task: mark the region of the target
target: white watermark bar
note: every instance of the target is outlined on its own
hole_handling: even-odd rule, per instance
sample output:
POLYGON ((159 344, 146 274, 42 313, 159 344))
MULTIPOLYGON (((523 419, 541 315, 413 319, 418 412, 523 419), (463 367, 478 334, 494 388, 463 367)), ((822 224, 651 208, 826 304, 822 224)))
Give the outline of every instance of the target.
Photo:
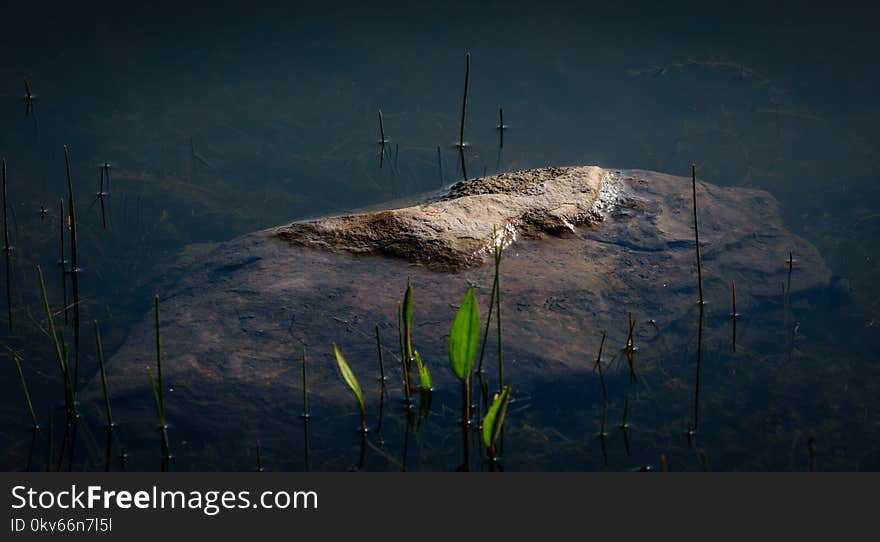
POLYGON ((1 540, 43 540, 81 537, 114 540, 177 541, 199 536, 217 540, 335 539, 346 535, 360 538, 410 536, 452 540, 520 539, 528 533, 561 539, 563 532, 584 540, 606 537, 700 536, 705 539, 792 539, 837 538, 846 533, 870 533, 875 505, 873 495, 880 482, 880 474, 693 474, 483 473, 162 473, 3 473, 3 503, 7 519, 1 540))

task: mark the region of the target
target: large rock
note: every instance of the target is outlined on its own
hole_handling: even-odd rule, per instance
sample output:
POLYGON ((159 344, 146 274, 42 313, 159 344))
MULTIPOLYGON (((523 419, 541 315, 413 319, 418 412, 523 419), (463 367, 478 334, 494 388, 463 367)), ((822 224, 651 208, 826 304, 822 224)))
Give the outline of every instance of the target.
MULTIPOLYGON (((481 265, 492 243, 493 228, 506 232, 507 246, 501 268, 506 377, 524 387, 534 377, 553 378, 571 371, 588 371, 602 330, 608 329, 608 345, 622 346, 628 331, 627 312, 637 321, 637 338, 650 335, 693 310, 697 297, 691 180, 647 171, 607 171, 596 167, 544 168, 460 183, 432 202, 411 207, 320 219, 253 233, 222 244, 180 268, 180 278, 161 293, 165 383, 175 389, 172 401, 203 413, 206 430, 223 428, 222 412, 231 409, 263 417, 276 410, 288 419, 298 400, 300 343, 307 345, 310 359, 310 392, 320 401, 351 401, 333 361, 329 344, 336 341, 362 380, 378 374, 374 326, 379 325, 386 351, 386 365, 392 367, 397 347, 397 307, 409 276, 415 292, 414 343, 433 371, 437 387, 452 384, 445 350, 450 324, 468 283, 475 283, 484 317, 493 275, 492 265, 481 265)), ((827 285, 831 274, 813 245, 783 228, 775 199, 764 191, 742 188, 722 188, 701 182, 697 183, 704 280, 709 312, 729 313, 730 283, 736 280, 741 311, 758 297, 779 294, 781 283, 789 281, 787 261, 790 251, 797 260, 791 280, 791 295, 827 285)), ((125 393, 150 398, 144 367, 154 363, 152 315, 147 316, 109 363, 109 378, 115 394, 125 393)), ((494 346, 486 358, 494 368, 494 346)), ((397 371, 391 385, 401 382, 397 371)))
POLYGON ((548 233, 574 232, 575 226, 600 220, 600 190, 608 173, 597 167, 577 167, 573 168, 548 168, 497 175, 473 182, 456 184, 439 200, 416 206, 368 213, 352 214, 293 224, 276 230, 276 235, 295 244, 307 247, 400 257, 439 271, 457 270, 482 264, 496 232, 512 241, 517 234, 533 237, 548 233))

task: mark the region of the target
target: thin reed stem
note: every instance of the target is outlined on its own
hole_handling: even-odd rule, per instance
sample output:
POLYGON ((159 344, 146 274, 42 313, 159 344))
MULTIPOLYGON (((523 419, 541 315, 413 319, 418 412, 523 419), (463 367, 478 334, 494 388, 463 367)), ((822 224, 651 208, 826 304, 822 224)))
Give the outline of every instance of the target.
POLYGON ((30 415, 32 420, 33 429, 39 429, 39 425, 37 419, 26 383, 21 365, 21 358, 17 352, 13 352, 12 357, 16 366, 20 382, 26 403, 30 415))
POLYGON ((158 391, 158 405, 161 411, 161 415, 164 423, 165 412, 164 405, 164 392, 161 349, 160 326, 159 295, 155 293, 154 300, 155 334, 156 357, 157 363, 158 391))
POLYGON ((307 365, 306 350, 305 346, 303 344, 302 353, 302 361, 301 365, 302 371, 303 408, 303 411, 301 416, 304 420, 308 420, 310 416, 308 409, 307 375, 306 366, 307 365))
POLYGON ((106 376, 103 349, 99 328, 97 320, 93 320, 93 324, 96 342, 96 346, 97 350, 102 387, 108 426, 111 429, 114 425, 110 404, 108 386, 106 376))
POLYGON ((607 402, 607 393, 601 359, 607 333, 604 329, 603 332, 598 353, 596 360, 595 365, 598 370, 601 388, 602 389, 603 401, 607 402))
POLYGON ((692 185, 693 201, 694 227, 696 250, 696 257, 698 277, 699 298, 699 302, 702 306, 705 302, 704 300, 703 285, 701 263, 701 257, 697 213, 696 184, 696 165, 692 163, 692 185))
POLYGON ((67 261, 65 258, 65 229, 68 223, 64 209, 64 198, 60 199, 59 215, 60 237, 59 236, 60 246, 60 255, 59 264, 61 268, 63 303, 62 309, 64 324, 68 323, 67 281, 67 261))
POLYGON ((496 237, 494 241, 494 253, 495 273, 496 293, 495 297, 496 305, 496 309, 495 313, 496 319, 497 341, 498 373, 498 384, 499 394, 504 388, 504 365, 503 360, 502 337, 501 300, 500 265, 503 248, 503 240, 496 237))
POLYGON ((11 250, 8 222, 8 188, 7 165, 5 158, 2 161, 2 187, 3 209, 3 224, 4 246, 4 250, 8 255, 11 250))
POLYGON ((170 451, 167 432, 167 426, 163 408, 160 401, 160 395, 153 377, 152 372, 150 367, 147 367, 147 373, 151 389, 156 403, 160 426, 161 441, 163 454, 163 459, 168 459, 170 456, 170 451))
POLYGON ((470 54, 469 51, 466 55, 466 69, 464 89, 462 104, 461 120, 460 125, 460 136, 459 147, 463 149, 465 145, 464 136, 465 122, 467 102, 469 82, 470 64, 470 54))
POLYGON ((75 402, 70 380, 69 367, 67 361, 66 350, 62 345, 55 328, 54 319, 49 304, 42 272, 41 267, 38 265, 36 266, 41 294, 48 327, 58 361, 65 389, 65 405, 68 416, 75 416, 75 402))
POLYGON ((8 329, 11 335, 13 332, 13 325, 11 268, 10 259, 13 251, 10 241, 8 222, 8 188, 7 165, 5 158, 2 161, 2 196, 3 218, 4 254, 5 258, 6 272, 5 280, 6 284, 7 311, 8 329))
POLYGON ((80 330, 79 331, 80 318, 78 278, 79 271, 78 262, 77 239, 77 228, 76 211, 71 172, 68 146, 64 144, 64 151, 68 190, 68 202, 70 222, 71 264, 70 272, 71 276, 73 295, 74 366, 73 388, 75 396, 78 389, 80 330))
POLYGON ((384 360, 381 343, 379 330, 379 326, 375 324, 375 331, 377 348, 379 361, 380 375, 380 381, 384 383, 388 380, 385 375, 384 364, 384 360))
POLYGON ((480 351, 480 356, 476 372, 481 374, 483 371, 483 364, 488 338, 489 328, 495 304, 496 292, 498 286, 496 277, 493 281, 490 297, 489 309, 484 329, 483 338, 480 351))

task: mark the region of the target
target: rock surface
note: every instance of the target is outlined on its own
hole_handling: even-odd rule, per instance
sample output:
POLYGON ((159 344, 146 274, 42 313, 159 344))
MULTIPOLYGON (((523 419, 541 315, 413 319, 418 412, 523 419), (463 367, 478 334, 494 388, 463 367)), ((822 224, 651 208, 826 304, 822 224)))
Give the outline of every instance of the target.
POLYGON ((456 184, 438 201, 406 208, 340 216, 293 224, 276 230, 276 235, 292 243, 306 247, 399 257, 422 264, 436 271, 451 271, 481 265, 493 241, 493 228, 506 229, 506 233, 531 237, 574 231, 576 226, 601 220, 598 207, 602 179, 609 174, 599 167, 576 167, 572 168, 547 168, 502 174, 474 182, 456 184))
MULTIPOLYGON (((289 420, 296 413, 300 383, 299 358, 303 343, 309 351, 310 394, 320 401, 352 403, 333 361, 330 343, 338 344, 363 383, 378 373, 374 326, 380 326, 391 389, 401 381, 394 361, 397 348, 397 308, 409 276, 415 292, 414 343, 434 374, 435 386, 452 386, 446 351, 449 327, 468 283, 475 283, 484 318, 494 273, 491 265, 479 265, 492 241, 492 226, 502 226, 513 243, 505 250, 501 270, 506 378, 523 385, 533 378, 555 378, 572 371, 589 371, 603 330, 608 330, 608 352, 623 345, 627 334, 627 312, 637 321, 637 340, 647 340, 675 321, 693 315, 697 293, 690 179, 644 171, 613 171, 579 168, 551 168, 480 179, 454 186, 439 200, 413 207, 302 222, 255 233, 218 245, 209 254, 181 266, 181 278, 161 293, 165 384, 175 389, 172 400, 204 413, 204 427, 222 430, 224 409, 232 408, 261 417, 276 415, 289 420)), ((830 272, 813 245, 783 228, 775 199, 766 192, 744 188, 724 188, 700 182, 697 189, 705 287, 709 312, 726 317, 730 310, 730 283, 736 280, 741 313, 762 298, 777 296, 790 275, 786 261, 791 251, 798 261, 789 280, 791 296, 828 285, 830 272)), ((115 394, 125 393, 144 398, 143 407, 152 416, 145 366, 154 364, 152 316, 148 314, 109 362, 108 373, 115 394)), ((486 364, 494 371, 494 347, 488 349, 486 364)))

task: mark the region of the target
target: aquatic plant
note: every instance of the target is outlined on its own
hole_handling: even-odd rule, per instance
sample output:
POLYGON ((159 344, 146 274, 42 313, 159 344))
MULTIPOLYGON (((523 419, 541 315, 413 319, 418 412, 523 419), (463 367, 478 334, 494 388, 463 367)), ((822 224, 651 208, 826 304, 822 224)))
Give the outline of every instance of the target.
POLYGON ((105 371, 104 357, 102 343, 97 320, 93 320, 93 324, 96 342, 96 346, 99 364, 99 368, 101 379, 103 395, 108 426, 111 429, 114 425, 110 404, 108 386, 105 371))
POLYGON ((600 428, 599 432, 595 435, 597 439, 604 440, 609 436, 606 430, 607 426, 607 417, 608 403, 603 401, 603 406, 600 421, 600 428))
POLYGON ((699 238, 697 214, 696 183, 696 165, 692 163, 692 183, 693 201, 694 227, 696 251, 696 260, 698 276, 699 300, 700 305, 705 304, 703 289, 700 246, 699 238))
POLYGON ((421 357, 417 351, 414 351, 414 357, 417 364, 420 381, 420 386, 422 391, 431 391, 433 388, 431 375, 427 365, 423 361, 421 357))
POLYGON ((634 368, 635 356, 635 352, 637 349, 634 343, 634 330, 636 323, 632 316, 632 312, 628 312, 628 334, 624 349, 624 353, 628 363, 630 374, 630 382, 631 384, 635 382, 636 376, 634 368))
POLYGON ((7 164, 5 158, 2 161, 2 196, 3 218, 3 227, 4 245, 3 249, 5 258, 6 270, 7 317, 9 333, 13 333, 13 318, 12 305, 11 278, 10 259, 13 249, 10 243, 8 220, 8 189, 7 164))
POLYGON ((603 330, 602 337, 600 341, 600 345, 595 363, 594 368, 598 370, 599 378, 602 392, 603 400, 607 402, 607 393, 601 359, 603 351, 605 341, 606 337, 606 332, 607 331, 603 330))
POLYGON ((737 311, 737 304, 736 285, 735 281, 731 281, 732 305, 732 311, 730 315, 733 320, 739 319, 740 315, 737 311))
POLYGON ((46 468, 46 472, 50 472, 51 470, 53 446, 54 433, 53 428, 52 404, 47 409, 47 445, 46 468))
POLYGON ((628 423, 629 403, 630 405, 629 398, 628 394, 625 398, 624 408, 621 423, 619 427, 625 432, 630 426, 628 423))
POLYGON ((387 377, 385 376, 384 363, 384 359, 380 337, 379 326, 375 324, 375 332, 379 363, 380 375, 379 379, 383 384, 387 381, 387 377))
POLYGON ((68 262, 65 257, 65 229, 69 222, 65 217, 64 204, 64 198, 60 199, 59 215, 60 237, 59 235, 60 247, 60 259, 57 261, 61 269, 62 289, 63 303, 62 307, 64 323, 68 322, 67 282, 67 270, 66 266, 68 262))
POLYGON ((385 136, 384 128, 383 115, 380 108, 378 111, 378 117, 380 134, 380 138, 379 142, 383 147, 388 142, 385 136))
POLYGON ((302 350, 301 363, 302 391, 303 399, 302 397, 303 409, 301 416, 307 422, 310 417, 308 409, 308 394, 307 387, 306 366, 307 362, 306 357, 306 349, 304 344, 302 350))
POLYGON ((399 349, 402 373, 403 373, 403 385, 406 409, 412 408, 409 367, 406 356, 403 335, 403 319, 402 306, 398 302, 397 309, 398 337, 399 341, 399 349))
POLYGON ((469 51, 466 55, 466 69, 464 89, 462 104, 461 120, 460 125, 460 139, 458 145, 463 181, 466 182, 468 181, 464 151, 466 144, 464 140, 464 133, 467 102, 469 81, 470 63, 470 55, 469 51))
POLYGON ((704 472, 709 472, 710 470, 707 454, 704 449, 700 449, 698 453, 701 467, 704 472))
POLYGON ((495 291, 496 315, 497 347, 498 369, 498 381, 499 391, 504 387, 504 370, 502 340, 501 299, 500 268, 500 264, 503 250, 504 236, 503 234, 499 237, 493 226, 493 249, 494 271, 494 281, 496 285, 495 291))
POLYGON ((470 384, 471 372, 478 345, 480 330, 479 310, 473 286, 470 286, 456 314, 451 328, 449 340, 449 360, 452 371, 462 384, 462 422, 465 426, 470 423, 470 384))
POLYGON ((402 311, 403 341, 405 368, 409 374, 413 358, 412 336, 411 338, 412 328, 413 306, 413 293, 410 278, 408 278, 402 305, 402 311))
POLYGON ((70 378, 70 373, 66 354, 60 340, 55 328, 53 316, 49 304, 42 272, 41 268, 38 264, 36 267, 41 294, 48 327, 48 332, 52 341, 58 362, 64 386, 65 400, 65 406, 68 416, 76 416, 76 411, 74 395, 70 378))
POLYGON ((170 457, 170 450, 167 432, 167 427, 164 409, 160 398, 161 386, 161 382, 158 389, 149 365, 146 369, 150 386, 156 405, 160 424, 159 426, 163 456, 166 459, 170 457))
POLYGON ((737 311, 736 286, 735 281, 731 281, 732 301, 732 311, 730 315, 732 322, 732 351, 736 353, 737 331, 737 321, 741 315, 737 311))
POLYGON ((160 317, 159 298, 158 294, 154 294, 154 312, 155 334, 156 360, 157 364, 158 390, 158 396, 159 406, 162 412, 163 420, 165 415, 164 402, 164 392, 162 364, 161 339, 160 334, 160 317))
POLYGON ((496 293, 498 286, 497 279, 493 279, 493 283, 490 295, 489 306, 482 341, 481 343, 479 360, 477 366, 476 372, 482 374, 483 372, 483 363, 489 336, 489 328, 493 315, 495 304, 496 293))
POLYGON ((100 167, 99 191, 95 194, 100 203, 102 222, 103 230, 107 229, 105 201, 105 197, 109 195, 105 191, 105 173, 109 174, 109 164, 105 163, 100 167))
POLYGON ((11 350, 11 356, 16 367, 28 411, 31 417, 33 430, 39 429, 39 425, 37 419, 26 383, 21 365, 21 358, 19 353, 11 350))
POLYGON ((698 428, 699 416, 700 385, 701 369, 702 338, 703 332, 704 310, 701 304, 699 314, 697 339, 696 362, 695 391, 694 400, 694 406, 693 427, 689 427, 689 436, 692 437, 693 433, 698 428))
POLYGON ((496 444, 502 430, 508 404, 510 397, 511 385, 507 385, 500 392, 494 395, 492 403, 483 419, 482 432, 483 443, 487 448, 490 460, 494 461, 496 458, 496 444))
POLYGON ((345 359, 334 342, 332 348, 340 371, 345 382, 351 390, 357 401, 360 410, 361 432, 365 434, 368 430, 366 422, 366 417, 365 406, 362 392, 359 383, 345 359))
POLYGON ((462 104, 459 147, 462 149, 465 147, 464 134, 466 112, 469 82, 470 64, 470 53, 466 52, 466 68, 464 88, 462 104))
POLYGON ((603 462, 607 467, 608 459, 606 445, 608 434, 606 430, 607 426, 607 418, 608 402, 604 400, 600 423, 599 433, 595 434, 595 438, 600 442, 600 447, 603 458, 603 462))
POLYGON ((11 248, 9 235, 8 218, 8 187, 7 166, 6 159, 4 158, 0 162, 2 165, 2 195, 3 219, 4 252, 8 254, 11 248))
POLYGON ((69 226, 70 232, 71 262, 70 270, 73 299, 73 323, 74 345, 74 365, 73 390, 75 395, 78 389, 80 330, 80 318, 79 285, 78 277, 80 270, 78 264, 77 235, 77 225, 75 201, 72 181, 68 145, 63 145, 64 152, 68 191, 69 226))

